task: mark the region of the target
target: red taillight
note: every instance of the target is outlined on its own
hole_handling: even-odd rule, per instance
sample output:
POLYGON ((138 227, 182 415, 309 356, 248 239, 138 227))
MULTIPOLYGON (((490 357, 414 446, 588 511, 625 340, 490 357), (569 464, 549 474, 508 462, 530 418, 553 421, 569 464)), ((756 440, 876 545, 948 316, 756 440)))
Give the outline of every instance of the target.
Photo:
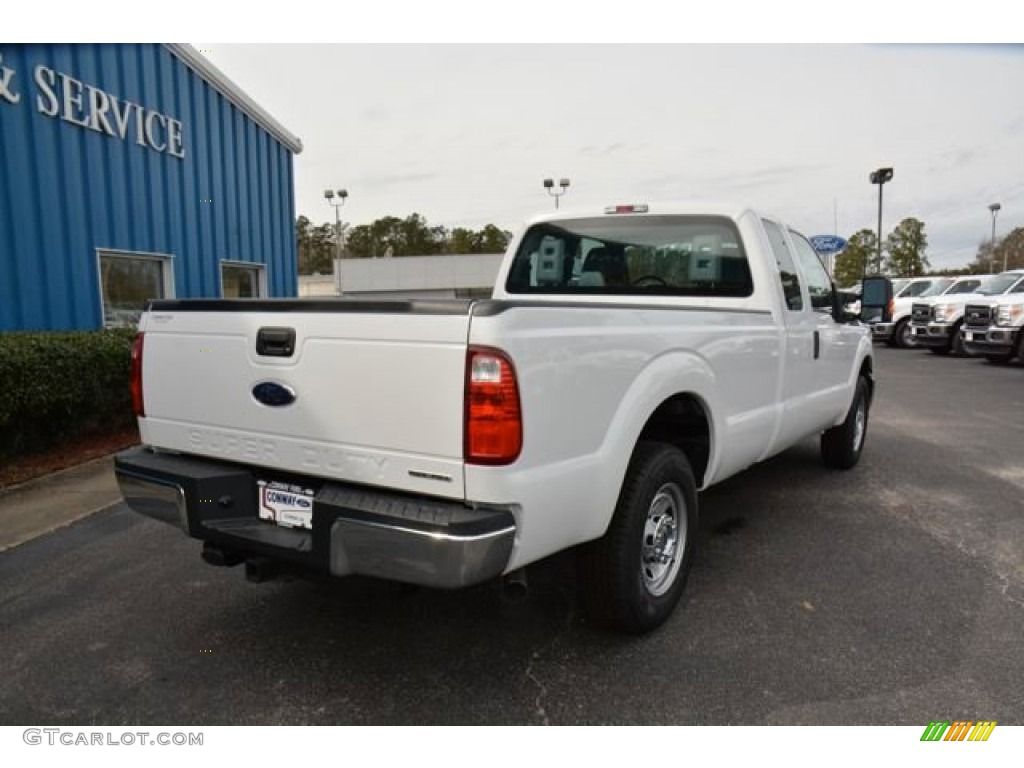
POLYGON ((888 315, 890 319, 894 316, 895 312, 895 308, 894 299, 890 299, 888 303, 888 315))
POLYGON ((131 354, 131 375, 130 384, 134 415, 138 417, 145 417, 145 411, 142 384, 142 370, 144 335, 141 331, 136 336, 133 342, 131 354))
POLYGON ((470 347, 467 353, 465 399, 464 450, 466 463, 495 465, 510 464, 518 458, 522 444, 522 424, 519 395, 514 367, 508 357, 498 350, 484 347, 470 347))

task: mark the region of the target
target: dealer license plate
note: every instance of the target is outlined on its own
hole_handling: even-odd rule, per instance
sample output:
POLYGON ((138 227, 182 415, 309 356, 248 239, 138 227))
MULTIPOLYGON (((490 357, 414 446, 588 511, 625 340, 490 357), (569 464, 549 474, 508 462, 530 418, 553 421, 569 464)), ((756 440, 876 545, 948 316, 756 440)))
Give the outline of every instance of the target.
POLYGON ((258 480, 259 500, 259 518, 286 527, 312 529, 313 500, 315 493, 312 489, 297 485, 274 481, 258 480))

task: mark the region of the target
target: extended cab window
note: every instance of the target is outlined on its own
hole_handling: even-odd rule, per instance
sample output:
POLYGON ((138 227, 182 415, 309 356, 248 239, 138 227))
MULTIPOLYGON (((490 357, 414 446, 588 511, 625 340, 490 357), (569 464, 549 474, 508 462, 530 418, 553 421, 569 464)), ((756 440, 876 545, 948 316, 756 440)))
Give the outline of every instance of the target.
POLYGON ((783 235, 783 231, 771 221, 762 220, 774 256, 778 266, 782 286, 788 310, 798 311, 803 309, 803 303, 799 276, 793 260, 793 257, 783 235))
POLYGON ((790 234, 793 240, 801 271, 805 279, 813 308, 832 310, 834 289, 831 279, 821 262, 817 253, 808 241, 800 234, 791 230, 790 234))
POLYGON ((527 231, 513 260, 506 286, 508 293, 602 294, 617 295, 674 295, 744 297, 752 294, 753 286, 747 257, 738 231, 731 219, 717 216, 642 216, 610 214, 606 217, 539 223, 527 231))

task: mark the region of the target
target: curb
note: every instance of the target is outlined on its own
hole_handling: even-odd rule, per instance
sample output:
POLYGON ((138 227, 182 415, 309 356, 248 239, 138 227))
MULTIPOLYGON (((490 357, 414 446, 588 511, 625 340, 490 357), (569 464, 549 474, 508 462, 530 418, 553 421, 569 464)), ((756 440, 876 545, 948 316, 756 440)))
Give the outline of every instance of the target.
POLYGON ((0 490, 0 553, 34 540, 115 505, 122 500, 114 479, 112 453, 0 490))
POLYGON ((38 486, 42 486, 52 482, 58 481, 65 475, 73 472, 80 471, 92 465, 110 461, 110 463, 115 455, 125 449, 120 449, 118 451, 58 470, 44 474, 17 484, 0 487, 0 500, 9 495, 22 491, 32 492, 38 486))

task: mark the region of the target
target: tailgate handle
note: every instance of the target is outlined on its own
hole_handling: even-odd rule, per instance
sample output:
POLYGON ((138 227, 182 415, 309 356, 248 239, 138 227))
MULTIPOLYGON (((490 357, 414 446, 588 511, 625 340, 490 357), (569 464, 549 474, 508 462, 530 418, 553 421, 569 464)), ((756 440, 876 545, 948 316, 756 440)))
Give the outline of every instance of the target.
POLYGON ((295 329, 285 327, 265 327, 258 330, 256 349, 258 354, 264 356, 291 357, 294 352, 295 344, 295 329))

